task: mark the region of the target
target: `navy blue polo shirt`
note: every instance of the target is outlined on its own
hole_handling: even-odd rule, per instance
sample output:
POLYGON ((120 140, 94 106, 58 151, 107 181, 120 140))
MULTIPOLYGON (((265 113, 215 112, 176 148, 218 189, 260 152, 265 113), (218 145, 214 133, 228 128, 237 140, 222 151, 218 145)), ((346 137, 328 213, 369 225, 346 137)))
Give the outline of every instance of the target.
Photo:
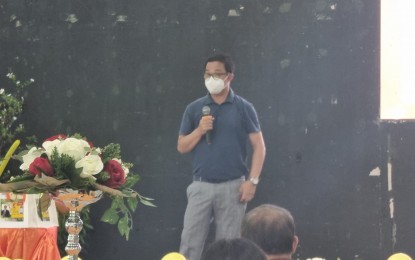
POLYGON ((211 144, 207 144, 205 136, 204 135, 192 151, 193 159, 193 167, 192 171, 195 176, 211 179, 223 180, 232 179, 247 175, 248 171, 247 162, 247 152, 248 134, 255 132, 260 132, 260 126, 256 112, 252 104, 247 101, 230 90, 227 99, 223 104, 219 105, 214 102, 209 94, 192 102, 187 106, 183 116, 180 128, 179 135, 188 135, 199 125, 200 119, 203 116, 202 111, 203 106, 209 106, 211 110, 211 114, 215 119, 213 122, 213 129, 211 132, 211 144))

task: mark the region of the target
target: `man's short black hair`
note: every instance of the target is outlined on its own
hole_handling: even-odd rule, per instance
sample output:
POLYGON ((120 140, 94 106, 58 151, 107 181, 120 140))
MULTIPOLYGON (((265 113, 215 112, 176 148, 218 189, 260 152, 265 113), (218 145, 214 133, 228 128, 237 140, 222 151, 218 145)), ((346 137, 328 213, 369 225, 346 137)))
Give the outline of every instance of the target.
POLYGON ((225 67, 226 72, 229 73, 233 73, 235 68, 235 66, 233 62, 231 57, 227 54, 215 54, 215 55, 208 58, 205 63, 205 69, 208 62, 212 62, 217 61, 223 63, 225 67))

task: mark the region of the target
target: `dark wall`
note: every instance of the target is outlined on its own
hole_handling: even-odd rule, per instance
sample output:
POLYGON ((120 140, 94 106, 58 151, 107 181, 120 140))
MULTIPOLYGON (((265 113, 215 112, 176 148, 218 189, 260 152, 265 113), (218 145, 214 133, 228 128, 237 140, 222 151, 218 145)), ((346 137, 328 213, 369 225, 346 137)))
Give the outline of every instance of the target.
POLYGON ((78 1, 62 0, 38 1, 0 0, 0 73, 6 74, 10 66, 22 77, 33 77, 37 82, 28 90, 23 120, 31 134, 36 134, 40 140, 56 133, 82 133, 99 146, 112 142, 121 143, 124 160, 133 162, 142 179, 137 188, 142 194, 156 199, 157 208, 140 207, 134 218, 134 229, 127 243, 118 235, 116 228, 100 222, 99 218, 109 201, 103 200, 92 207, 95 231, 90 232, 89 246, 83 253, 86 259, 121 259, 133 256, 145 260, 160 259, 165 253, 178 250, 183 215, 186 203, 185 190, 190 181, 190 156, 180 156, 176 150, 178 127, 185 106, 194 99, 206 93, 202 79, 204 60, 215 51, 227 52, 233 56, 236 64, 236 75, 232 88, 255 105, 261 121, 268 154, 257 195, 248 208, 264 203, 275 203, 290 209, 296 219, 300 244, 295 257, 301 259, 319 256, 329 259, 384 259, 396 249, 415 255, 412 234, 405 230, 414 226, 407 215, 413 191, 409 186, 415 179, 409 172, 414 168, 410 159, 412 148, 411 125, 401 124, 389 126, 379 121, 379 29, 380 7, 378 1, 349 0, 278 0, 274 1, 232 0, 175 1, 161 0, 78 1), (395 173, 398 188, 391 192, 387 190, 387 164, 391 157, 398 163, 395 173), (394 218, 389 217, 389 200, 395 198, 396 206, 394 218), (375 167, 380 167, 381 176, 368 176, 375 167))

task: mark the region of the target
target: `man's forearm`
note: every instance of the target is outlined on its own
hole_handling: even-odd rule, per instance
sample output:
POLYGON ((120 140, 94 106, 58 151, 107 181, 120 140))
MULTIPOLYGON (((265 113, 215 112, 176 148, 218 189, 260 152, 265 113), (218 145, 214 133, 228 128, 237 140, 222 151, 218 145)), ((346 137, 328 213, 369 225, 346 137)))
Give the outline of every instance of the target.
POLYGON ((265 146, 264 149, 258 149, 253 151, 252 157, 251 168, 249 176, 252 177, 256 177, 258 178, 261 174, 262 169, 265 158, 265 146))
POLYGON ((249 177, 254 177, 258 178, 261 174, 262 169, 265 159, 266 154, 266 150, 263 138, 261 133, 256 133, 251 135, 250 134, 250 138, 253 151, 252 156, 250 174, 249 172, 249 177))
POLYGON ((196 128, 193 132, 187 135, 179 135, 177 149, 181 154, 187 153, 193 150, 193 149, 198 143, 203 135, 203 133, 198 129, 200 128, 196 128))

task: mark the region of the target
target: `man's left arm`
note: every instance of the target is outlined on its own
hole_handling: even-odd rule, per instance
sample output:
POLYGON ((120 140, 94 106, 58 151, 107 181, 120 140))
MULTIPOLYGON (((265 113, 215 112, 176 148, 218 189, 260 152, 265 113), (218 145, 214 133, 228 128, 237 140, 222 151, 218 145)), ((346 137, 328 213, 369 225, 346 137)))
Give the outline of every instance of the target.
POLYGON ((249 134, 249 138, 252 148, 252 155, 251 168, 249 174, 248 180, 247 180, 241 185, 240 190, 241 197, 240 200, 242 202, 248 202, 253 199, 256 191, 256 184, 250 181, 251 178, 255 178, 259 179, 262 169, 265 158, 266 151, 265 144, 263 139, 262 132, 255 132, 249 134))

